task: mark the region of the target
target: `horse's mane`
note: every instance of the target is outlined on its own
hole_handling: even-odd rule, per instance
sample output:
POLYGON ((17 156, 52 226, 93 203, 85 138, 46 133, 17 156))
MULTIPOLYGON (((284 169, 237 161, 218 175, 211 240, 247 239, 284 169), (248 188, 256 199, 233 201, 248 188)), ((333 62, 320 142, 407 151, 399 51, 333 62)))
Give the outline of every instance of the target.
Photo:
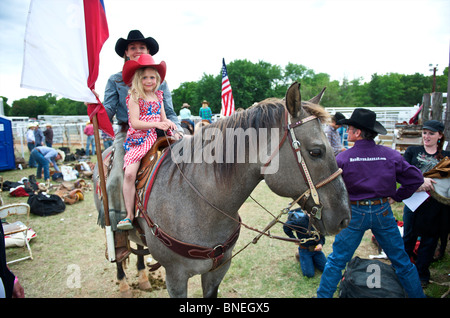
POLYGON ((263 101, 248 108, 247 110, 236 112, 231 116, 223 118, 216 122, 206 127, 207 128, 217 128, 223 132, 228 128, 241 128, 245 130, 251 127, 258 129, 259 128, 269 128, 276 127, 284 117, 284 110, 285 112, 284 104, 281 100, 272 98, 263 101))
MULTIPOLYGON (((236 167, 235 163, 239 162, 237 157, 238 153, 238 142, 232 142, 234 149, 227 149, 227 139, 230 135, 230 131, 233 132, 239 129, 244 132, 251 128, 259 139, 260 128, 283 128, 286 109, 284 100, 269 98, 243 111, 236 112, 231 116, 223 118, 216 122, 206 126, 201 127, 201 129, 195 131, 195 136, 207 136, 208 133, 223 136, 222 140, 203 138, 202 143, 197 143, 192 140, 196 138, 189 138, 190 144, 185 139, 183 147, 189 147, 192 155, 201 146, 203 150, 208 145, 213 148, 217 146, 221 147, 223 155, 223 162, 213 162, 217 181, 223 183, 229 181, 236 167), (231 160, 226 158, 232 152, 234 156, 231 160), (215 143, 222 143, 220 145, 215 143)), ((307 116, 311 115, 315 115, 323 122, 329 121, 330 116, 326 110, 320 105, 305 101, 302 101, 302 106, 307 116)), ((184 162, 178 165, 184 170, 186 166, 184 162)), ((249 139, 245 138, 246 145, 245 149, 248 149, 249 139)), ((173 176, 173 170, 171 181, 173 176)))
MULTIPOLYGON (((220 130, 224 133, 227 128, 241 128, 245 130, 251 127, 256 129, 261 128, 271 128, 280 126, 280 122, 282 124, 286 110, 284 101, 280 99, 270 98, 250 107, 246 111, 235 112, 232 116, 224 118, 214 123, 203 128, 203 129, 216 128, 220 130)), ((330 120, 330 115, 322 106, 306 101, 302 101, 302 108, 310 115, 315 115, 321 122, 325 123, 330 120)))

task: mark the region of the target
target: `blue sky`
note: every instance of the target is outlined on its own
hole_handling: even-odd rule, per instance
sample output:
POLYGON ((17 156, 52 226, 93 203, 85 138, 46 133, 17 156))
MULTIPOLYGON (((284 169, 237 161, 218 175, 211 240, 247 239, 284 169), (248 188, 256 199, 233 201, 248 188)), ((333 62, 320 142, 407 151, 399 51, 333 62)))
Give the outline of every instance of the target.
MULTIPOLYGON (((405 74, 420 73, 430 75, 428 64, 438 64, 439 75, 449 63, 450 39, 450 1, 446 0, 225 0, 104 0, 110 35, 101 52, 100 72, 96 88, 102 98, 108 76, 122 69, 123 62, 113 50, 118 37, 126 37, 130 30, 139 28, 145 36, 152 36, 159 42, 160 50, 155 57, 156 61, 165 60, 168 66, 166 78, 171 89, 175 89, 183 82, 199 80, 204 73, 216 75, 220 73, 222 58, 228 63, 237 59, 246 59, 255 63, 260 60, 283 67, 288 63, 302 64, 318 73, 322 72, 330 74, 332 80, 362 78, 368 81, 373 73, 383 74, 394 72, 405 74)), ((0 0, 0 96, 9 97, 8 102, 31 95, 42 95, 46 93, 20 88, 23 54, 23 41, 30 0, 0 0)))

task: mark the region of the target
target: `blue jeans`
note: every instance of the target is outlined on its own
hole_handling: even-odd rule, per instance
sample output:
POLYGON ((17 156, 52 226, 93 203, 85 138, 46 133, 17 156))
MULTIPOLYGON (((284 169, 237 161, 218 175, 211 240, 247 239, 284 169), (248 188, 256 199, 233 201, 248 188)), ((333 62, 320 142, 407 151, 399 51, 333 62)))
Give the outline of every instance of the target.
POLYGON ((33 158, 36 163, 37 161, 37 167, 36 178, 40 179, 42 176, 42 169, 44 169, 44 180, 46 180, 50 178, 49 162, 41 153, 36 147, 35 149, 33 149, 31 153, 30 158, 33 158))
POLYGON ((321 280, 317 293, 318 298, 332 298, 338 284, 342 277, 342 271, 353 256, 355 250, 357 249, 366 230, 371 229, 376 239, 390 260, 402 285, 410 298, 425 298, 416 268, 410 261, 409 257, 405 251, 403 241, 388 201, 385 204, 364 206, 358 204, 351 206, 352 212, 352 217, 349 226, 336 235, 333 245, 333 251, 329 256, 321 280))
POLYGON ((28 148, 30 153, 29 164, 28 162, 29 167, 36 167, 36 162, 35 160, 31 155, 32 150, 35 148, 35 144, 31 142, 26 144, 28 148))
POLYGON ((307 277, 314 277, 315 273, 315 268, 321 271, 323 271, 327 260, 325 254, 321 251, 310 251, 306 249, 299 248, 298 249, 301 268, 303 275, 307 277))
POLYGON ((94 135, 88 135, 87 138, 86 151, 86 155, 89 156, 90 154, 90 146, 92 146, 92 154, 95 155, 95 139, 94 135))

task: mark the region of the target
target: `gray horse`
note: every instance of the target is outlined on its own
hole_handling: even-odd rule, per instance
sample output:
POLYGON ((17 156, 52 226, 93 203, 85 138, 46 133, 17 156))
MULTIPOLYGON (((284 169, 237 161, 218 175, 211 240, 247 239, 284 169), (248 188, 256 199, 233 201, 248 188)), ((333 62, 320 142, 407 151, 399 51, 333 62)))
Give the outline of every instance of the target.
POLYGON ((307 211, 314 225, 324 234, 335 234, 348 225, 350 218, 350 207, 346 188, 340 175, 333 152, 322 129, 320 120, 327 120, 329 115, 318 103, 323 92, 308 102, 302 102, 299 83, 294 83, 287 91, 285 102, 273 99, 263 101, 257 105, 207 126, 193 136, 187 136, 173 145, 160 165, 146 205, 146 214, 136 219, 145 233, 146 243, 152 256, 165 268, 167 289, 170 297, 187 297, 188 279, 194 275, 201 275, 203 297, 217 297, 218 287, 232 262, 226 262, 232 255, 232 251, 239 234, 239 209, 260 181, 264 180, 271 190, 278 195, 292 198, 307 211))

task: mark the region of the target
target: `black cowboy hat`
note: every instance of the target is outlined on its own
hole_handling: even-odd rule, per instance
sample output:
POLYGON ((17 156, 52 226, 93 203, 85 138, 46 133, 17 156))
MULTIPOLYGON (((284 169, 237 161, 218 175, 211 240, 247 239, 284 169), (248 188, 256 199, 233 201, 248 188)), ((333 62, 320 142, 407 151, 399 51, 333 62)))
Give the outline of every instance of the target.
POLYGON ((138 30, 131 30, 128 35, 127 39, 125 39, 121 38, 117 40, 115 48, 116 53, 121 57, 124 57, 125 51, 130 43, 139 41, 145 43, 151 55, 155 55, 159 50, 159 46, 157 41, 151 37, 149 37, 145 38, 142 33, 138 30))
POLYGON ((364 129, 372 131, 383 135, 387 134, 387 132, 383 125, 376 121, 376 113, 368 109, 360 108, 356 108, 349 119, 343 119, 338 121, 337 124, 342 125, 350 125, 355 127, 359 129, 364 129))
POLYGON ((336 112, 334 116, 334 117, 336 121, 337 122, 341 120, 343 120, 347 118, 340 112, 336 112))

